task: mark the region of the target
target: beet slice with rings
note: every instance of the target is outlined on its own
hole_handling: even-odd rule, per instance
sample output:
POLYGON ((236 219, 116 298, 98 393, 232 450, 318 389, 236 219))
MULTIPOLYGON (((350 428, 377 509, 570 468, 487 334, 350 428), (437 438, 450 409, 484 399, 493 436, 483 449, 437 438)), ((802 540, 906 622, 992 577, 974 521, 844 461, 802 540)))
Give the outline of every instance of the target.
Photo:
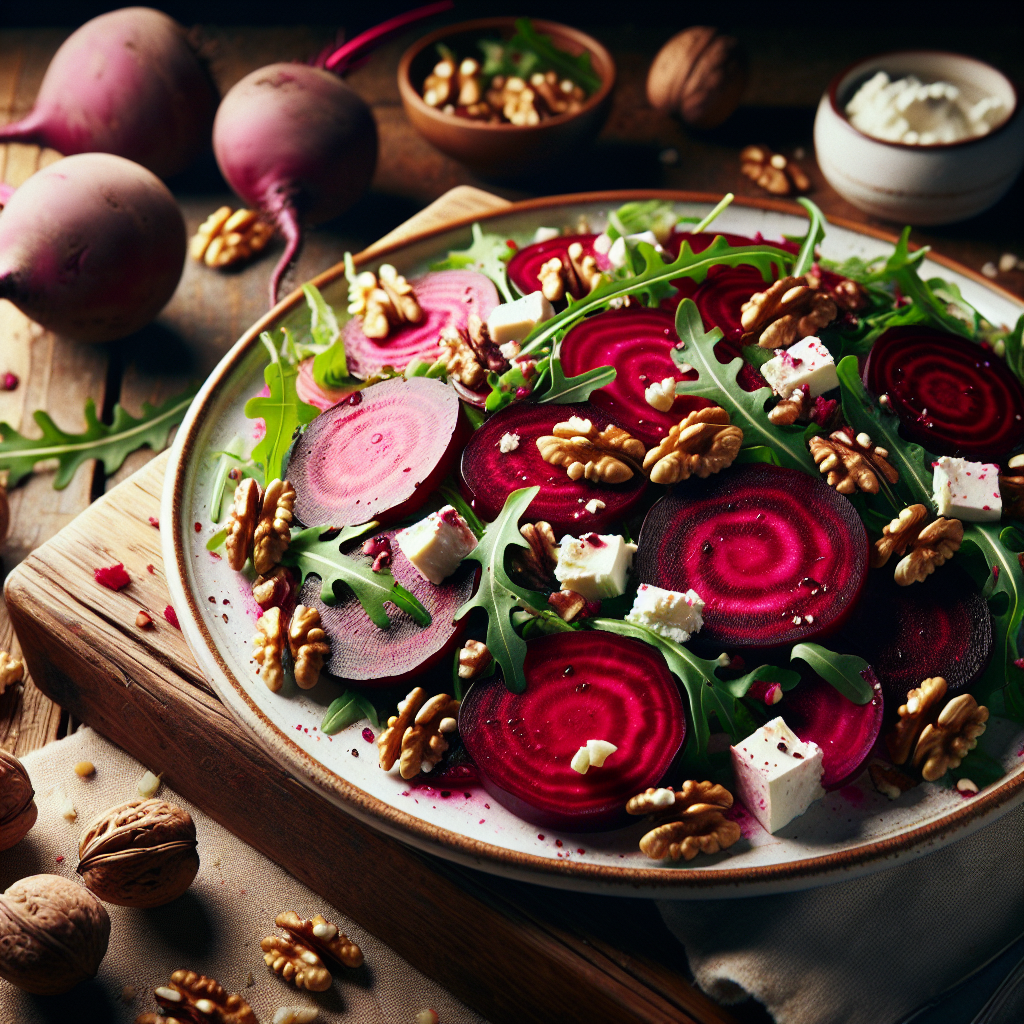
POLYGON ((321 388, 315 381, 313 375, 313 357, 303 361, 299 366, 299 371, 296 380, 296 391, 301 401, 310 404, 323 411, 338 403, 352 394, 355 388, 329 389, 321 388))
MULTIPOLYGON (((386 606, 391 626, 382 630, 372 622, 356 596, 346 587, 337 587, 337 604, 327 605, 320 600, 321 580, 314 576, 308 577, 299 594, 299 602, 317 609, 330 642, 330 653, 325 667, 333 675, 371 687, 386 687, 428 670, 449 654, 462 633, 464 625, 454 623, 455 611, 471 597, 474 590, 478 567, 472 563, 463 564, 439 586, 424 580, 408 561, 394 539, 397 530, 393 529, 374 536, 386 537, 392 554, 391 571, 396 581, 412 593, 431 615, 431 624, 425 627, 418 625, 409 614, 391 605, 386 606)), ((346 544, 343 550, 357 562, 370 566, 374 559, 361 551, 363 540, 346 544)))
POLYGON ((642 499, 648 481, 642 472, 636 472, 630 480, 618 485, 598 484, 583 479, 572 481, 564 468, 543 461, 536 442, 539 437, 551 434, 555 425, 574 416, 590 420, 599 431, 616 421, 591 403, 569 405, 517 403, 496 414, 475 431, 462 456, 461 475, 465 491, 474 503, 475 512, 486 521, 493 521, 499 515, 509 494, 520 488, 538 485, 540 490, 527 511, 529 521, 545 520, 550 523, 558 539, 566 533, 604 532, 627 517, 642 499), (518 436, 518 446, 513 450, 501 453, 500 442, 506 434, 518 436), (605 506, 591 513, 585 507, 594 498, 605 506))
POLYGON ((897 586, 890 571, 872 572, 856 612, 844 632, 854 649, 871 663, 881 683, 887 703, 893 709, 906 702, 908 690, 918 687, 923 679, 935 676, 945 677, 950 697, 969 690, 987 668, 994 646, 992 618, 986 601, 970 576, 955 564, 945 565, 921 583, 905 587, 897 586))
POLYGON ((625 805, 630 797, 664 781, 682 748, 687 730, 679 689, 657 649, 636 640, 604 632, 568 632, 529 641, 524 666, 527 682, 525 693, 515 695, 506 688, 499 675, 475 683, 461 704, 458 732, 480 773, 481 782, 493 798, 528 822, 572 832, 608 830, 626 823, 625 805), (584 776, 572 769, 571 762, 578 749, 592 739, 605 740, 618 748, 601 767, 591 767, 584 776))
POLYGON ((313 420, 294 445, 286 472, 296 491, 295 518, 304 525, 354 525, 373 520, 393 522, 416 510, 450 470, 469 429, 454 391, 439 381, 426 378, 393 378, 357 391, 313 420))
POLYGON ((803 681, 793 690, 786 694, 779 706, 783 719, 800 739, 806 742, 813 741, 823 750, 823 773, 821 784, 825 790, 836 790, 850 782, 860 773, 871 752, 880 732, 884 715, 884 704, 882 688, 870 665, 861 675, 873 688, 873 698, 864 705, 857 705, 841 694, 830 684, 816 675, 803 681))
POLYGON ((888 329, 873 345, 864 367, 864 385, 877 396, 887 395, 893 411, 899 416, 904 435, 935 454, 961 456, 976 460, 999 461, 1024 443, 1024 390, 1001 358, 988 348, 930 328, 914 326, 888 329))
POLYGON ((611 266, 606 256, 596 252, 593 247, 597 234, 579 234, 575 235, 560 235, 555 238, 529 245, 519 249, 508 263, 507 272, 509 281, 522 296, 540 289, 539 272, 543 264, 556 256, 562 257, 564 262, 568 260, 567 251, 570 245, 577 243, 581 244, 584 255, 594 255, 600 270, 609 270, 611 266))
POLYGON ((360 318, 354 317, 344 324, 343 337, 349 369, 352 374, 365 379, 379 372, 387 365, 400 372, 416 359, 434 363, 438 355, 438 341, 441 331, 450 326, 465 330, 470 312, 485 320, 500 301, 493 281, 482 274, 467 270, 433 271, 410 281, 424 316, 418 323, 408 323, 393 329, 384 340, 369 339, 363 332, 360 318))
POLYGON ((854 605, 864 584, 868 568, 868 537, 852 504, 822 481, 799 471, 765 464, 737 465, 704 481, 690 479, 654 505, 644 521, 634 562, 635 580, 683 593, 692 588, 706 602, 699 639, 730 647, 767 648, 810 640, 836 629, 854 605))
POLYGON ((559 354, 565 376, 575 376, 595 367, 610 365, 616 368, 616 380, 590 395, 591 403, 607 412, 648 447, 656 446, 672 427, 689 412, 712 403, 694 396, 677 396, 671 408, 664 412, 655 409, 645 399, 645 387, 670 376, 677 380, 696 380, 697 371, 682 374, 672 358, 672 353, 680 344, 674 325, 674 315, 666 310, 631 306, 617 310, 611 310, 586 319, 573 328, 562 341, 559 354))

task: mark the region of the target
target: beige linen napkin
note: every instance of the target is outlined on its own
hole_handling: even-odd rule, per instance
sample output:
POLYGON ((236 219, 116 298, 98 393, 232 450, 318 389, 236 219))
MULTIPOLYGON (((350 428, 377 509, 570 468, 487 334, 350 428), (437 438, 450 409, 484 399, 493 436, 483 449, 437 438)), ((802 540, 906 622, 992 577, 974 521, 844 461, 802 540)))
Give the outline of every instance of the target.
MULTIPOLYGON (((185 896, 162 908, 142 910, 106 905, 112 922, 110 945, 96 980, 79 986, 64 998, 28 996, 0 980, 0 1021, 4 1024, 131 1024, 139 1013, 157 1010, 151 989, 166 982, 173 970, 184 967, 215 978, 229 990, 241 992, 263 1024, 270 1024, 278 1007, 317 1004, 321 1008, 317 1021, 353 1024, 412 1024, 418 1011, 432 1007, 443 1024, 485 1024, 483 1019, 288 874, 165 786, 157 795, 188 810, 196 823, 201 864, 198 876, 185 896), (367 965, 358 971, 336 970, 333 987, 322 995, 297 991, 272 974, 264 964, 258 942, 275 931, 274 916, 290 908, 305 917, 321 911, 362 947, 367 965)), ((54 872, 76 880, 78 841, 81 831, 111 805, 138 798, 137 785, 146 768, 88 728, 22 758, 35 788, 39 817, 29 835, 14 848, 0 854, 0 891, 26 875, 54 872), (78 820, 70 824, 60 816, 58 791, 73 800, 78 820), (97 766, 93 778, 79 779, 72 766, 85 759, 97 766)))
POLYGON ((742 899, 701 902, 661 902, 658 906, 667 925, 686 948, 690 966, 701 988, 723 1003, 736 1003, 750 994, 765 1005, 778 1024, 892 1024, 990 959, 1024 930, 1024 807, 1019 807, 985 829, 933 853, 867 877, 795 893, 742 899))

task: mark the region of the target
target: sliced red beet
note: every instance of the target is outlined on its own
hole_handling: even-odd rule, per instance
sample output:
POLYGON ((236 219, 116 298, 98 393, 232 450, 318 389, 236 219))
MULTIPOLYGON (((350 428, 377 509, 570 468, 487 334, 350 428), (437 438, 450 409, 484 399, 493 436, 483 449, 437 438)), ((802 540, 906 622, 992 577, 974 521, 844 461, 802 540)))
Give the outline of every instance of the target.
POLYGON ((567 249, 574 243, 580 243, 583 249, 583 254, 595 256, 600 269, 607 270, 611 268, 606 256, 598 253, 593 249, 593 242, 597 238, 597 234, 581 234, 577 235, 561 235, 549 240, 532 244, 518 250, 509 262, 507 270, 509 280, 520 294, 525 295, 540 289, 539 272, 542 265, 555 256, 563 257, 564 262, 568 260, 567 249))
POLYGON ((313 420, 293 448, 286 472, 296 491, 295 516, 301 524, 344 526, 376 520, 390 523, 418 509, 450 469, 465 438, 465 427, 457 394, 439 381, 426 378, 393 378, 357 391, 313 420))
POLYGON ((882 689, 872 669, 868 667, 861 675, 872 687, 875 694, 867 704, 857 705, 841 694, 826 681, 816 676, 805 680, 786 695, 780 707, 784 720, 800 739, 806 742, 813 741, 822 749, 824 770, 821 785, 827 790, 835 790, 850 782, 860 773, 878 737, 882 725, 884 710, 882 689))
POLYGON ((765 648, 809 640, 836 629, 857 600, 868 570, 868 540, 863 524, 850 502, 820 480, 798 471, 764 464, 734 466, 704 481, 691 479, 654 505, 644 523, 634 564, 636 581, 682 592, 692 588, 706 602, 699 640, 729 646, 765 648))
MULTIPOLYGON (((382 533, 389 539, 392 560, 390 568, 395 579, 418 599, 431 615, 431 624, 425 628, 419 625, 405 612, 391 605, 386 608, 392 625, 384 631, 372 623, 359 601, 348 588, 338 587, 338 603, 329 606, 320 601, 321 581, 315 577, 308 578, 299 595, 299 603, 318 608, 331 648, 326 667, 333 675, 374 687, 384 687, 426 671, 451 652, 463 627, 454 623, 454 613, 473 593, 477 567, 470 563, 463 564, 439 586, 422 579, 394 541, 395 529, 382 533)), ((343 548, 355 561, 370 567, 375 557, 361 553, 362 541, 356 541, 343 548)))
POLYGON ((591 403, 606 411, 649 448, 657 445, 668 430, 689 412, 710 404, 707 400, 691 396, 677 396, 671 410, 663 413, 649 405, 644 396, 646 387, 669 376, 679 380, 693 380, 697 378, 696 370, 683 376, 672 358, 672 352, 680 343, 674 327, 674 315, 665 310, 631 306, 617 310, 611 310, 584 320, 571 330, 561 343, 560 356, 565 376, 574 376, 598 366, 610 365, 616 368, 616 380, 591 394, 591 403))
POLYGON ((459 719, 459 732, 489 794, 520 817, 543 826, 577 832, 611 829, 625 823, 625 805, 630 797, 664 780, 683 745, 687 728, 679 690, 660 653, 642 642, 608 633, 574 631, 530 640, 524 665, 528 688, 520 696, 509 692, 498 675, 475 683, 462 704, 459 719), (578 749, 592 739, 606 740, 618 748, 601 767, 592 767, 583 776, 569 766, 578 749))
POLYGON ((353 392, 354 388, 336 389, 322 389, 315 381, 313 375, 313 357, 301 362, 296 382, 296 389, 298 396, 303 402, 313 405, 322 411, 326 410, 348 396, 353 392))
POLYGON ((1024 390, 1003 361, 988 348, 923 326, 891 328, 874 343, 864 367, 864 385, 876 395, 887 394, 893 410, 899 416, 905 436, 937 454, 998 461, 1024 443, 1024 390))
POLYGON ((908 690, 918 687, 923 679, 939 675, 946 679, 950 696, 969 690, 988 666, 994 644, 990 608, 972 579, 956 565, 947 565, 918 585, 899 587, 888 572, 871 572, 862 600, 846 631, 858 652, 873 665, 891 709, 906 702, 908 690))
POLYGON ((386 339, 379 341, 368 338, 362 331, 360 318, 353 317, 343 327, 343 338, 350 372, 364 379, 378 373, 387 365, 400 372, 416 359, 434 363, 438 355, 438 341, 442 330, 450 326, 465 330, 470 312, 485 320, 500 301, 493 281, 482 274, 467 270, 448 270, 429 273, 411 281, 418 302, 424 314, 420 321, 393 329, 386 339))
POLYGON ((617 485, 596 484, 583 479, 572 481, 564 468, 545 463, 535 443, 539 437, 551 434, 555 425, 573 416, 590 420, 600 431, 615 421, 591 403, 569 405, 517 403, 496 414, 474 433, 462 456, 461 471, 462 481, 478 515, 489 522, 496 519, 510 493, 520 488, 540 485, 540 491, 529 507, 527 516, 530 521, 543 520, 549 522, 558 538, 567 533, 577 535, 585 531, 603 532, 629 515, 642 498, 647 481, 639 471, 627 482, 617 485), (498 445, 505 434, 519 435, 519 444, 514 450, 502 453, 498 445), (592 513, 585 508, 592 498, 604 503, 604 508, 592 513))

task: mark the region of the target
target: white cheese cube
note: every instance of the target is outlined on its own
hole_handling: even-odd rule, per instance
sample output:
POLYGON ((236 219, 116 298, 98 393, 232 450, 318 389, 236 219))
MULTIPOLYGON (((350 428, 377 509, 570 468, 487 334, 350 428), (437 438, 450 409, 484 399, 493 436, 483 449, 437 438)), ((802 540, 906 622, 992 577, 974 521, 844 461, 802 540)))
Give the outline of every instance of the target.
POLYGON ((562 538, 554 574, 564 590, 572 590, 591 602, 622 595, 626 589, 626 574, 631 567, 636 544, 626 543, 622 536, 587 533, 578 539, 568 536, 562 538))
POLYGON ((608 259, 612 266, 617 269, 626 265, 627 259, 627 249, 635 249, 639 242, 645 242, 660 249, 657 238, 651 229, 643 232, 626 236, 621 236, 613 242, 607 252, 608 259))
POLYGON ((933 497, 939 515, 966 521, 998 521, 1001 517, 1001 500, 998 465, 972 462, 959 458, 943 456, 933 465, 933 497))
POLYGON ((613 244, 611 238, 605 231, 596 236, 592 244, 594 251, 602 255, 606 255, 613 244))
POLYGON ((552 240, 560 236, 561 232, 558 228, 542 226, 536 229, 533 238, 533 244, 552 240))
POLYGON ((808 385, 810 397, 814 398, 839 386, 834 360, 819 338, 811 336, 803 339, 790 347, 779 352, 761 367, 761 374, 776 394, 786 400, 798 386, 808 385))
POLYGON ((810 804, 824 795, 820 782, 823 773, 822 750, 815 743, 801 741, 786 724, 782 717, 770 721, 737 745, 730 747, 738 798, 769 833, 774 833, 807 810, 810 804))
POLYGON ((509 303, 497 305, 487 319, 487 326, 491 339, 500 346, 512 341, 521 342, 537 324, 551 318, 554 314, 554 309, 542 292, 538 290, 509 303))
POLYGON ((703 627, 702 613, 706 604, 692 588, 684 593, 665 589, 647 584, 641 584, 631 609, 625 616, 626 621, 646 627, 667 638, 683 643, 703 627))
POLYGON ((423 578, 437 586, 456 570, 464 557, 477 547, 478 541, 466 522, 451 505, 446 505, 426 518, 397 533, 396 540, 404 555, 423 578))

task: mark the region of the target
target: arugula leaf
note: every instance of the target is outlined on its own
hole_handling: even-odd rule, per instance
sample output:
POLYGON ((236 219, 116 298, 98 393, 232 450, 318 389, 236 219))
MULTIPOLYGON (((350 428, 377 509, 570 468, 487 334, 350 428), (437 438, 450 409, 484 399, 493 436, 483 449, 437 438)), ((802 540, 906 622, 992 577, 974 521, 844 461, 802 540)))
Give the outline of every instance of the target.
POLYGON ((869 667, 865 660, 853 655, 839 655, 815 643, 801 643, 794 646, 790 656, 791 660, 802 660, 814 671, 829 683, 842 695, 856 704, 861 705, 867 704, 874 695, 872 686, 864 679, 863 674, 869 667))
POLYGON ((540 490, 536 487, 517 489, 509 495, 501 512, 495 521, 487 525, 478 545, 464 560, 477 562, 482 568, 480 581, 476 594, 458 609, 454 618, 459 621, 475 608, 481 608, 487 615, 486 646, 501 669, 505 685, 514 693, 522 693, 526 686, 523 664, 527 645, 513 627, 510 616, 513 610, 522 606, 544 609, 547 603, 543 595, 521 587, 510 579, 505 569, 505 556, 509 547, 529 548, 528 542, 519 533, 518 522, 540 490))
POLYGON ((769 664, 765 664, 739 678, 722 682, 723 686, 736 698, 743 698, 755 682, 778 683, 783 691, 789 691, 800 683, 800 675, 797 671, 769 664))
POLYGON ((803 241, 794 265, 790 273, 793 277, 800 276, 810 270, 816 258, 815 248, 825 238, 825 218, 819 208, 811 201, 801 197, 797 201, 807 211, 809 219, 808 231, 803 241))
POLYGON ((659 200, 646 200, 626 203, 608 215, 608 225, 605 232, 613 241, 617 238, 640 233, 649 230, 653 232, 658 241, 663 243, 668 239, 679 220, 673 203, 659 200))
POLYGON ((889 452, 889 460, 899 472, 900 476, 895 486, 896 490, 909 504, 919 503, 932 510, 933 474, 931 468, 933 457, 917 444, 906 441, 898 434, 899 420, 895 414, 882 408, 867 391, 862 382, 856 357, 851 355, 840 360, 837 369, 841 392, 841 402, 845 419, 856 433, 864 432, 889 452))
POLYGON ((764 463, 779 466, 780 462, 775 450, 767 446, 759 445, 746 448, 741 448, 734 461, 737 464, 764 463))
POLYGON ((353 690, 348 690, 330 704, 322 721, 320 731, 326 735, 333 735, 361 720, 368 720, 375 728, 379 728, 379 720, 376 708, 366 697, 353 690))
POLYGON ((816 475, 817 470, 804 439, 804 428, 796 426, 780 427, 769 422, 765 406, 773 394, 767 386, 755 392, 746 392, 736 380, 744 362, 738 357, 727 364, 721 363, 714 352, 715 345, 723 336, 719 327, 705 333, 699 310, 691 299, 683 299, 676 312, 676 332, 686 348, 672 351, 672 357, 677 364, 688 363, 699 371, 697 381, 683 380, 676 385, 676 393, 704 397, 729 412, 732 423, 741 427, 746 445, 770 447, 776 454, 780 464, 816 475))
POLYGON ((329 390, 342 388, 347 385, 360 382, 349 374, 345 349, 336 314, 332 306, 326 302, 319 290, 313 284, 303 284, 303 290, 310 312, 310 330, 315 346, 318 350, 313 362, 313 378, 318 386, 329 390))
POLYGON ((566 378, 559 358, 555 357, 550 362, 551 385, 537 400, 540 403, 569 404, 587 401, 593 391, 612 383, 616 377, 616 369, 611 366, 596 367, 574 377, 566 378))
POLYGON ((58 427, 46 411, 34 411, 33 418, 42 431, 42 438, 27 438, 5 421, 0 423, 0 469, 8 472, 7 487, 13 487, 32 473, 36 464, 56 458, 58 465, 53 487, 59 491, 67 486, 82 463, 91 459, 99 460, 108 476, 116 472, 129 454, 147 445, 155 451, 163 450, 172 429, 182 421, 195 393, 191 390, 168 399, 157 407, 144 402, 138 420, 118 404, 114 406, 111 425, 103 424, 97 416, 94 400, 87 399, 84 406, 85 430, 79 434, 67 433, 58 427))
POLYGON ((1018 319, 1013 330, 1005 339, 1004 356, 1008 367, 1018 380, 1024 383, 1024 313, 1018 319))
POLYGON ((212 552, 217 550, 223 544, 227 537, 228 533, 228 528, 223 528, 212 535, 206 543, 207 550, 212 552))
POLYGON ((296 391, 297 369, 288 366, 280 359, 268 332, 263 332, 261 339, 271 352, 272 362, 265 368, 264 378, 270 393, 269 397, 259 396, 249 399, 244 408, 245 416, 251 419, 263 418, 266 425, 266 434, 252 452, 252 460, 263 467, 265 483, 284 476, 286 458, 296 431, 313 420, 320 413, 317 408, 301 401, 296 391))
POLYGON ((321 526, 292 532, 289 548, 281 560, 286 564, 296 567, 300 573, 300 587, 311 574, 321 579, 321 600, 328 605, 336 603, 335 584, 342 583, 351 589, 374 624, 384 630, 391 625, 384 607, 386 601, 408 613, 420 626, 430 625, 431 616, 416 597, 396 582, 389 571, 374 572, 368 566, 361 564, 340 551, 341 544, 372 529, 376 523, 344 528, 339 535, 329 540, 320 540, 321 536, 332 528, 321 526))
POLYGON ((585 48, 577 57, 555 46, 550 36, 539 34, 528 18, 518 18, 515 23, 516 33, 508 44, 508 48, 513 51, 517 49, 532 51, 546 68, 555 70, 560 76, 569 78, 587 90, 588 94, 596 92, 601 86, 601 78, 592 70, 589 53, 585 48))
POLYGON ((473 223, 472 228, 472 244, 465 250, 449 251, 448 257, 444 260, 431 264, 430 269, 434 271, 457 269, 472 269, 490 278, 500 291, 505 301, 512 302, 516 297, 512 292, 508 282, 506 266, 507 262, 514 254, 505 237, 488 233, 484 233, 479 223, 473 223))
POLYGON ((219 459, 212 489, 210 516, 212 523, 218 523, 221 519, 224 502, 224 493, 230 471, 233 466, 242 461, 243 440, 240 435, 235 435, 229 442, 224 450, 219 453, 219 459))
POLYGON ((999 523, 964 523, 964 534, 960 555, 970 556, 967 563, 988 601, 992 617, 994 636, 994 651, 989 665, 972 691, 979 698, 1002 688, 1007 715, 1018 721, 1024 721, 1024 668, 1021 633, 1024 622, 1024 571, 1017 556, 1009 545, 1019 546, 1020 534, 1013 526, 1000 529, 999 523))
POLYGON ((733 247, 721 236, 717 236, 708 248, 697 254, 693 253, 688 240, 684 240, 678 257, 667 265, 653 247, 641 241, 636 249, 644 259, 645 267, 641 273, 631 277, 606 281, 589 294, 552 318, 538 325, 524 341, 520 355, 527 355, 549 348, 580 320, 609 306, 612 301, 626 296, 643 297, 658 296, 662 287, 681 277, 688 277, 699 283, 705 280, 710 269, 718 265, 751 265, 760 270, 766 281, 771 277, 772 267, 784 268, 793 263, 794 255, 769 244, 733 247))

